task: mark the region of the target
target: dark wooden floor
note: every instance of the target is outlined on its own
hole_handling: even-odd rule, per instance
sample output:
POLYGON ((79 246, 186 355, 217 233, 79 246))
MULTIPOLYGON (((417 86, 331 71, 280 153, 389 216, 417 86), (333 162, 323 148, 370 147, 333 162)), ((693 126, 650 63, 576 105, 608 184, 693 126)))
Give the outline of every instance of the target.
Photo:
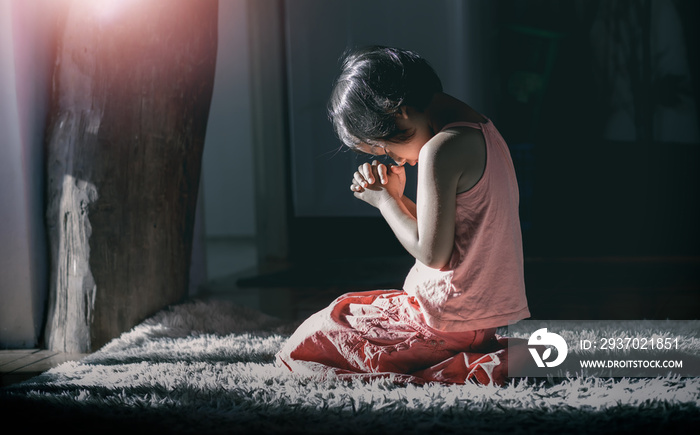
POLYGON ((84 357, 84 354, 70 354, 46 350, 36 349, 23 349, 19 350, 0 350, 0 386, 5 386, 24 381, 36 376, 66 361, 78 360, 84 357))
POLYGON ((579 319, 604 320, 629 320, 640 319, 663 320, 667 319, 687 320, 700 318, 700 258, 690 257, 660 257, 620 258, 608 257, 602 258, 530 259, 526 264, 526 280, 529 304, 533 318, 556 320, 579 319))
MULTIPOLYGON (((592 320, 673 319, 682 320, 700 318, 700 257, 604 257, 600 258, 562 258, 558 259, 530 258, 525 261, 525 277, 529 306, 533 318, 547 320, 588 319, 592 320)), ((401 288, 408 267, 404 261, 391 261, 381 263, 380 272, 373 284, 364 264, 344 263, 300 266, 296 270, 250 279, 215 282, 211 289, 215 293, 245 294, 249 296, 258 292, 262 302, 257 308, 275 315, 290 318, 302 318, 324 307, 337 296, 346 292, 374 289, 401 288)))

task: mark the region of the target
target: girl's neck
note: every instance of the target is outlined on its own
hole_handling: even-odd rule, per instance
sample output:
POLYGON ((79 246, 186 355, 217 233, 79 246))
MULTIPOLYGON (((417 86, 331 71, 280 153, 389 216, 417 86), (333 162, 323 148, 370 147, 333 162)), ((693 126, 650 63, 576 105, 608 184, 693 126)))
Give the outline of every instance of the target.
POLYGON ((445 93, 436 93, 426 109, 432 122, 433 131, 441 131, 444 126, 456 122, 472 122, 477 123, 482 122, 486 122, 486 118, 478 112, 465 103, 445 93))

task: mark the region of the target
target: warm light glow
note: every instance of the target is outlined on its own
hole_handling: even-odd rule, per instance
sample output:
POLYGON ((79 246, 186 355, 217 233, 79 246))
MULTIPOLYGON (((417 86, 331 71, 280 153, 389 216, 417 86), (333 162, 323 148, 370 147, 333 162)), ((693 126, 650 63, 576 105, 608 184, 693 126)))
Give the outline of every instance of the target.
POLYGON ((137 4, 145 3, 145 0, 76 0, 76 4, 82 7, 90 8, 94 11, 94 15, 105 21, 110 21, 118 17, 124 10, 137 4))

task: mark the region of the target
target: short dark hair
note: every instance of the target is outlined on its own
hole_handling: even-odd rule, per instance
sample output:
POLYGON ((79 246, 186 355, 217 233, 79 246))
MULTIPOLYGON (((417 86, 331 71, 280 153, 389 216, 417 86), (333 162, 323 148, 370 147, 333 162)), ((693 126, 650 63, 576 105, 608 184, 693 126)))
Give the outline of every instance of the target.
POLYGON ((434 70, 426 60, 414 52, 397 48, 378 46, 369 46, 350 51, 343 56, 341 72, 335 82, 328 106, 329 115, 336 133, 343 143, 354 150, 359 143, 373 145, 378 141, 389 141, 400 142, 408 138, 405 132, 397 128, 395 118, 401 106, 409 106, 421 111, 425 109, 434 95, 442 91, 442 83, 434 70))

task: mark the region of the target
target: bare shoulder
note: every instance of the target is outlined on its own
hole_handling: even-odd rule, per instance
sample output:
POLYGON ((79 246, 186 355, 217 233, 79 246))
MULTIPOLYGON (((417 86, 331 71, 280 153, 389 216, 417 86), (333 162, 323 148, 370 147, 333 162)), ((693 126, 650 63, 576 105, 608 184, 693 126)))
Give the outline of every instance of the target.
POLYGON ((448 173, 457 178, 457 192, 462 192, 471 188, 481 177, 485 168, 486 156, 486 144, 481 130, 468 127, 458 127, 440 132, 424 145, 420 153, 420 161, 434 168, 436 172, 448 173))
POLYGON ((421 153, 426 157, 432 156, 434 158, 450 158, 462 155, 466 156, 471 153, 478 152, 480 148, 483 150, 485 144, 483 135, 481 131, 477 129, 468 127, 455 127, 445 130, 438 133, 422 147, 421 153))

